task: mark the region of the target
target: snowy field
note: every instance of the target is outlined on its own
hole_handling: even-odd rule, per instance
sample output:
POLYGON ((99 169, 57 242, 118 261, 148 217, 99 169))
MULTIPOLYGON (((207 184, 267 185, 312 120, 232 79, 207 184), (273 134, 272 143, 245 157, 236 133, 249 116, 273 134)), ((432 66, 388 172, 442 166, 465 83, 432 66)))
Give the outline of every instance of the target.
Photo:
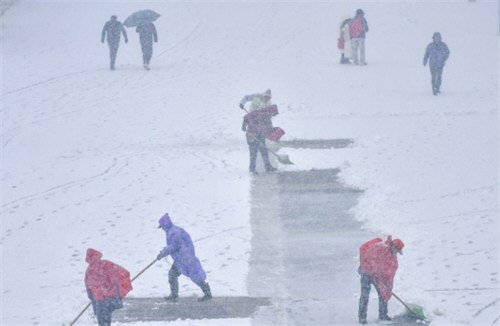
MULTIPOLYGON (((190 231, 215 296, 246 296, 252 233, 249 221, 251 176, 248 172, 248 152, 241 126, 242 113, 237 104, 243 95, 271 88, 280 113, 273 121, 287 132, 283 140, 352 138, 356 142, 350 148, 323 150, 283 149, 296 165, 277 167, 283 171, 339 167, 345 184, 365 190, 353 212, 366 229, 383 236, 389 233, 405 241, 404 256, 400 256, 394 291, 409 301, 423 305, 433 325, 500 325, 498 168, 499 164, 498 72, 499 18, 498 1, 255 1, 17 1, 1 17, 2 76, 1 81, 1 278, 0 325, 58 325, 70 322, 88 302, 83 283, 86 250, 89 246, 102 251, 105 258, 125 266, 134 275, 151 262, 164 245, 164 233, 156 228, 158 219, 168 210, 174 222, 190 231), (148 72, 143 70, 137 34, 128 28, 129 43, 120 45, 115 71, 108 70, 108 45, 100 43, 101 28, 113 13, 122 21, 133 11, 149 8, 163 14, 156 22, 159 37, 148 72), (370 28, 367 38, 367 67, 340 65, 336 45, 340 20, 359 8, 364 9, 370 28), (421 64, 424 51, 434 31, 440 31, 452 54, 444 70, 442 95, 432 96, 429 69, 421 64)), ((135 282, 132 297, 156 297, 168 294, 168 263, 158 262, 135 282)), ((252 325, 251 319, 176 321, 167 325, 252 325)), ((181 277, 181 296, 200 295, 200 290, 181 277)), ((357 323, 357 305, 338 322, 339 326, 357 323)), ((77 325, 94 325, 93 315, 87 312, 77 325)), ((389 306, 390 315, 404 310, 393 298, 389 306)), ((359 295, 359 288, 352 288, 353 297, 359 295)), ((168 323, 135 323, 154 326, 168 323)))

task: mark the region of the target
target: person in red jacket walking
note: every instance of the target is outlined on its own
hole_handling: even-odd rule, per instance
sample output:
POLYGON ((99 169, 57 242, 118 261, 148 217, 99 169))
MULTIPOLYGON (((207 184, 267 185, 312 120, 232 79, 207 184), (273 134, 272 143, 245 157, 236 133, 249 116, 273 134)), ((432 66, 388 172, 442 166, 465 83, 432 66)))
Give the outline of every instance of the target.
POLYGON ((90 247, 87 251, 86 260, 89 264, 85 274, 85 283, 89 299, 91 300, 94 312, 97 318, 99 326, 107 326, 111 325, 111 316, 113 311, 123 307, 122 300, 132 289, 129 271, 120 266, 107 260, 102 260, 102 253, 90 247))
POLYGON ((388 302, 392 295, 393 282, 395 274, 398 268, 397 253, 401 254, 405 244, 399 239, 392 240, 392 236, 388 236, 385 242, 380 238, 373 239, 363 244, 360 248, 360 265, 358 272, 361 277, 361 292, 358 315, 360 324, 367 324, 367 311, 371 286, 373 284, 379 296, 379 320, 392 320, 388 315, 388 302))

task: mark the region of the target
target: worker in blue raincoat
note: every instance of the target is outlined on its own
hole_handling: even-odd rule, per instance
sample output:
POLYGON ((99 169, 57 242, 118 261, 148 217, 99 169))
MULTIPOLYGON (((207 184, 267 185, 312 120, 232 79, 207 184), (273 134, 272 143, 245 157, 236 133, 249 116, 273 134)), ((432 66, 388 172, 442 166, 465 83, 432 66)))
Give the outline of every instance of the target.
POLYGON ((169 273, 169 281, 171 293, 166 299, 170 301, 177 301, 179 288, 178 278, 181 274, 187 276, 196 284, 200 287, 203 292, 204 296, 199 299, 199 301, 205 301, 212 298, 211 291, 209 285, 206 281, 206 274, 199 260, 196 256, 194 246, 191 237, 184 229, 174 225, 171 220, 167 212, 159 221, 159 228, 165 230, 167 246, 161 250, 157 257, 158 261, 169 255, 173 258, 173 263, 169 273))

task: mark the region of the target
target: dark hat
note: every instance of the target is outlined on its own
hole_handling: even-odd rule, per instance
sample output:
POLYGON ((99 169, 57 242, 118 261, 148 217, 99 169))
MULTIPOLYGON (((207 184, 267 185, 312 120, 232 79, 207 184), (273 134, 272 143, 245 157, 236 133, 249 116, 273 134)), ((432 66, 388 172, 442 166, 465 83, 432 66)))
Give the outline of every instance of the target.
POLYGON ((364 11, 361 9, 357 9, 356 11, 356 15, 359 16, 363 16, 364 15, 364 11))

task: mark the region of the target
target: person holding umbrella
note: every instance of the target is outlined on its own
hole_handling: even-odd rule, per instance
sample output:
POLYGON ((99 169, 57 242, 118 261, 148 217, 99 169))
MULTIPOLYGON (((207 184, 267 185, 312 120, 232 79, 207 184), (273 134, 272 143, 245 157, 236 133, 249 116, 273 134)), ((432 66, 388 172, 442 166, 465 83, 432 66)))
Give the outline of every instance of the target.
POLYGON ((110 70, 115 70, 115 62, 118 49, 120 41, 120 34, 124 34, 123 35, 125 43, 128 43, 127 33, 121 22, 117 20, 117 16, 113 15, 110 20, 106 22, 102 30, 101 37, 101 41, 103 44, 106 38, 109 47, 110 53, 110 70))
POLYGON ((392 295, 392 290, 394 277, 398 268, 397 253, 401 254, 405 244, 399 239, 392 239, 392 236, 388 236, 385 242, 380 238, 375 238, 363 244, 360 248, 360 265, 358 272, 361 277, 361 292, 358 315, 360 324, 367 324, 367 311, 371 284, 373 284, 379 296, 379 320, 386 321, 392 320, 388 315, 388 302, 392 295))
POLYGON ((156 12, 152 10, 147 9, 145 10, 140 10, 132 14, 124 21, 123 25, 130 27, 136 27, 136 32, 139 33, 139 37, 143 56, 143 63, 144 69, 149 70, 149 65, 153 52, 153 41, 156 43, 158 40, 157 31, 155 25, 152 23, 161 15, 156 12))
POLYGON ((146 70, 150 70, 149 66, 152 56, 153 52, 153 39, 155 43, 158 41, 157 31, 154 24, 151 22, 145 22, 140 23, 136 28, 136 32, 139 33, 140 42, 143 56, 143 65, 146 70))

